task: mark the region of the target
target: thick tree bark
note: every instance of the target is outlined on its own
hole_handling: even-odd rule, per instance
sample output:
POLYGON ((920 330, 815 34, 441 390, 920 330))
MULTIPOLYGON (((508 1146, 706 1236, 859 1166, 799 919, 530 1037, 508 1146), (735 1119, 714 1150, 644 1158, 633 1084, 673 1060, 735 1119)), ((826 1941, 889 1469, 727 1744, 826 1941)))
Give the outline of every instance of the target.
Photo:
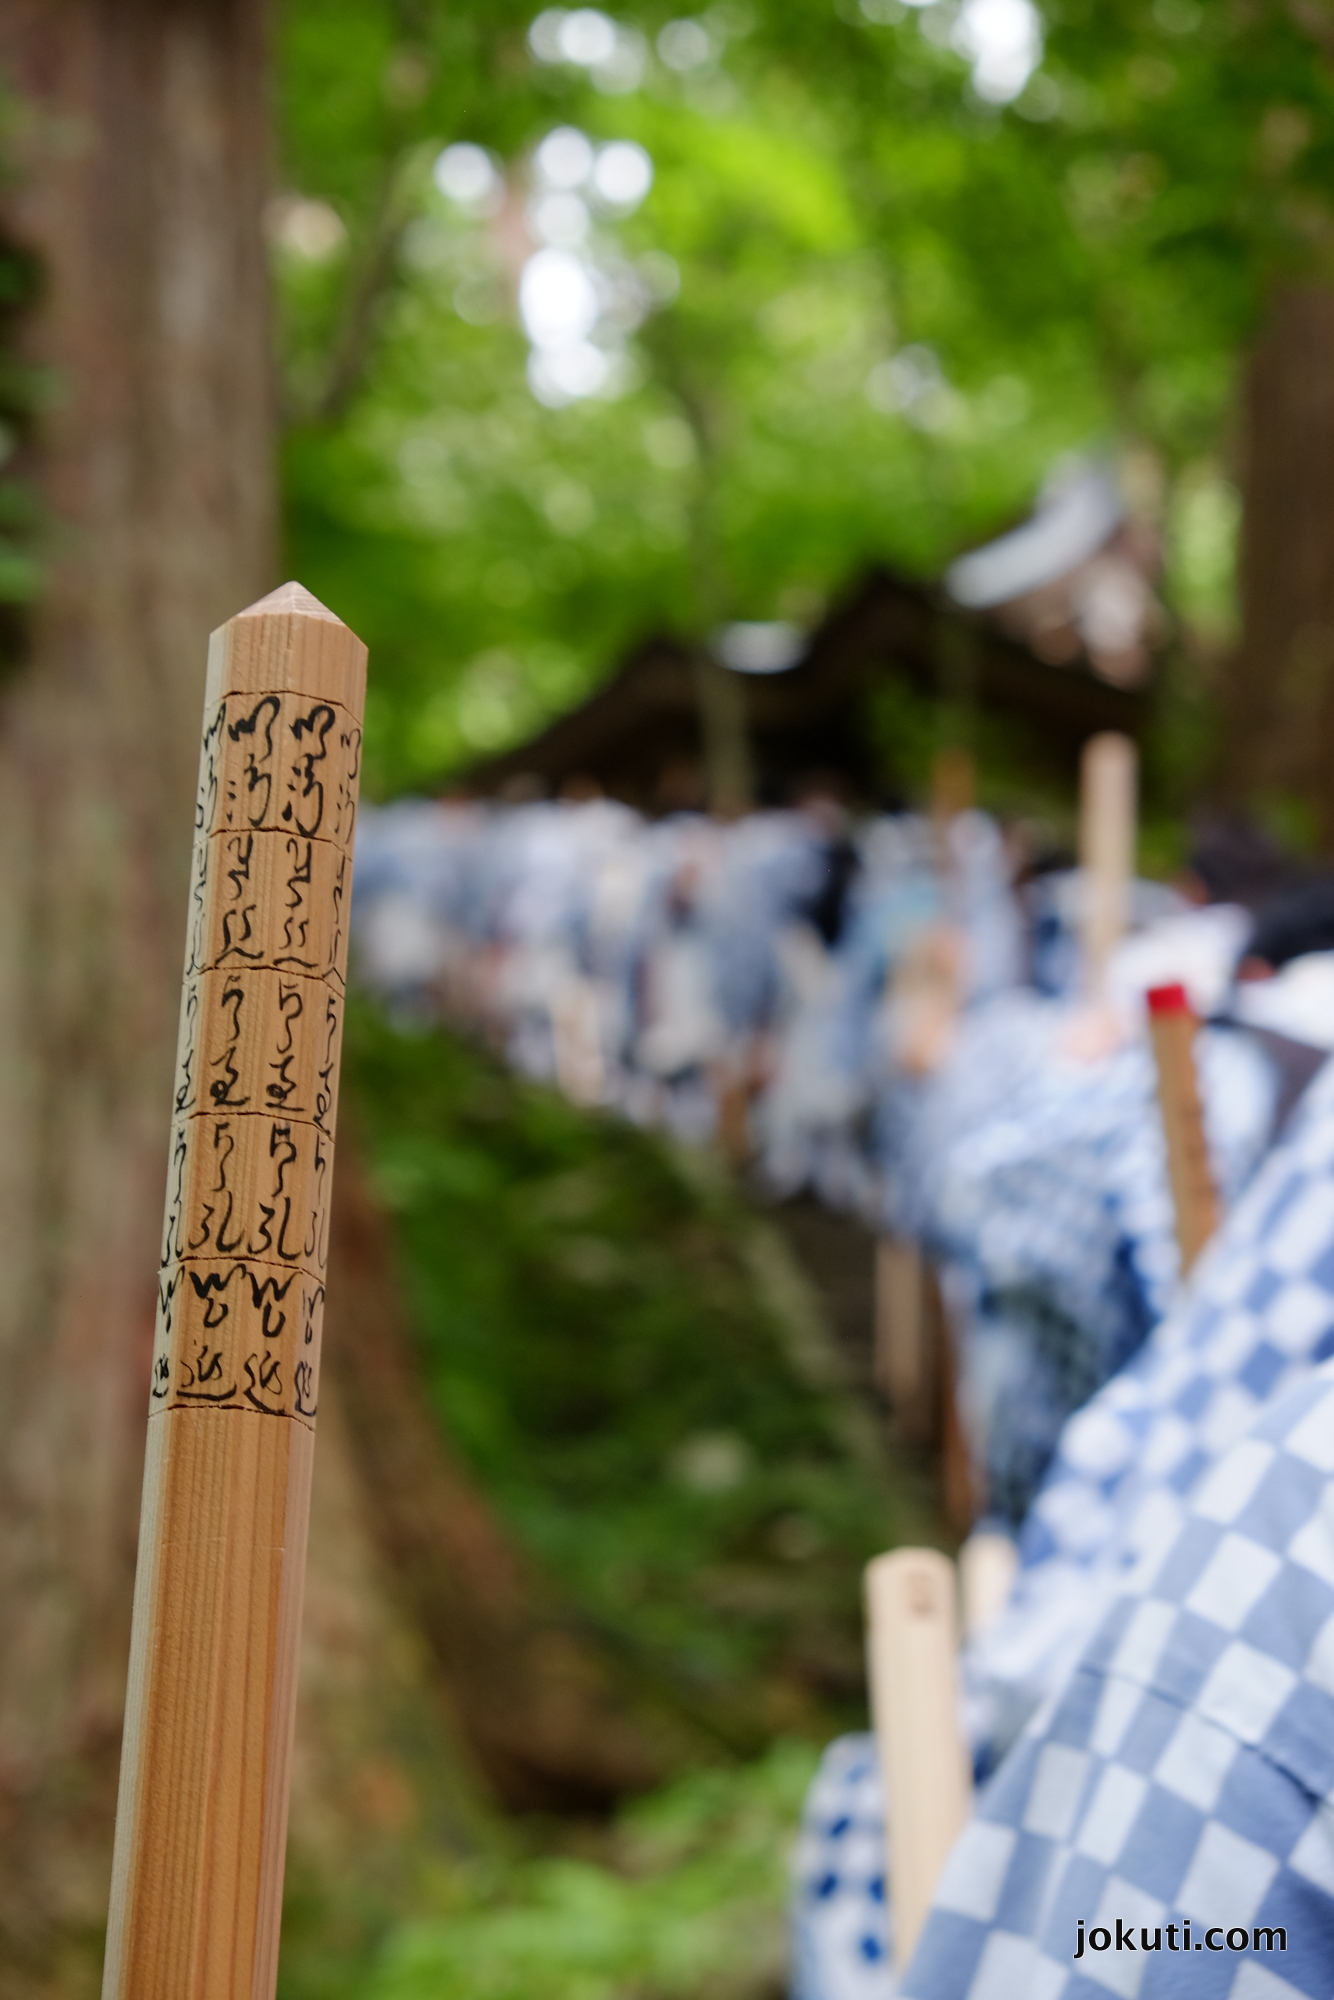
MULTIPOLYGON (((0 1878, 0 2000, 82 1991, 95 1974, 106 1904, 126 1661, 207 632, 276 582, 270 327, 261 215, 268 181, 265 0, 9 0, 0 10, 0 69, 24 110, 21 170, 4 222, 42 261, 46 289, 25 337, 54 391, 29 457, 51 521, 48 573, 28 660, 0 688, 0 1878)), ((327 1422, 320 1423, 293 1820, 298 1878, 399 1884, 425 1845, 467 1846, 482 1825, 478 1766, 511 1802, 589 1805, 657 1775, 664 1734, 621 1713, 595 1662, 542 1611, 482 1502, 451 1465, 419 1404, 386 1284, 388 1248, 344 1151, 327 1422)))
POLYGON ((1239 567, 1242 630, 1240 645, 1224 679, 1220 776, 1222 792, 1231 803, 1242 803, 1278 790, 1292 791, 1309 801, 1320 851, 1334 855, 1334 788, 1328 779, 1334 752, 1334 291, 1313 285, 1292 285, 1278 291, 1247 364, 1242 401, 1243 519, 1239 567))
POLYGON ((206 632, 275 582, 269 322, 260 215, 267 179, 264 0, 10 0, 0 13, 0 67, 23 107, 21 162, 7 222, 44 265, 45 295, 29 326, 29 353, 49 373, 52 395, 32 451, 32 470, 50 517, 48 576, 29 658, 0 692, 0 1452, 0 1976, 13 1993, 38 1979, 53 1935, 104 1918, 107 1853, 122 1705, 167 1125, 206 632))

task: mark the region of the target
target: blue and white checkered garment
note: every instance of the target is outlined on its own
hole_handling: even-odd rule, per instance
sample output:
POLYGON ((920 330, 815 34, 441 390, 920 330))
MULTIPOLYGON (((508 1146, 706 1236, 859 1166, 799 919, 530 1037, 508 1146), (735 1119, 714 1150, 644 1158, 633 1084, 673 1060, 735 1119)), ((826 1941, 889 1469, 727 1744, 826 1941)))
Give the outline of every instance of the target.
POLYGON ((861 1734, 842 1737, 827 1747, 804 1804, 801 1829, 793 1857, 792 2000, 887 2000, 893 1994, 891 1924, 885 1895, 886 1849, 883 1797, 874 1736, 861 1734))
MULTIPOLYGON (((992 1516, 1014 1528, 1021 1522, 1055 1453, 1064 1421, 1128 1361, 1173 1300, 1179 1264, 1152 1054, 1141 1038, 1094 1062, 1061 1054, 1060 1037, 1072 1018, 1065 1008, 1029 996, 1009 995, 963 1022, 954 1058, 919 1099, 898 1184, 911 1188, 914 1213, 906 1219, 941 1266, 961 1349, 961 1409, 992 1516)), ((1223 1030, 1200 1035, 1197 1056, 1211 1157, 1224 1199, 1236 1197, 1269 1137, 1276 1092, 1270 1060, 1248 1038, 1223 1030)))
POLYGON ((1286 1392, 1213 1467, 1175 1529, 1125 1578, 1072 1675, 1033 1721, 979 1798, 976 1814, 948 1861, 911 1968, 899 1988, 890 1973, 891 1931, 883 1888, 884 1824, 872 1737, 844 1738, 830 1747, 807 1802, 796 1866, 792 2000, 1007 2000, 1033 1992, 1045 2000, 1093 2000, 1094 1994, 1233 1996, 1233 2000, 1327 1999, 1334 1961, 1334 1363, 1327 1363, 1286 1392), (1137 1949, 1075 1954, 1079 1923, 1115 1932, 1119 1918, 1137 1949), (1213 1925, 1250 1931, 1246 1953, 1219 1951, 1213 1925), (1189 1972, 1170 1950, 1193 1927, 1189 1972), (1164 1938, 1160 1951, 1145 1951, 1141 1927, 1164 1938))
POLYGON ((981 1768, 1004 1750, 1076 1659, 1111 1590, 1147 1547, 1160 1542, 1182 1518, 1187 1496, 1266 1402, 1334 1351, 1334 1062, 1327 1062, 1310 1085, 1289 1131, 1267 1158, 1197 1266, 1180 1302, 1131 1362, 1065 1425, 1056 1457, 1019 1537, 1020 1568, 1007 1610, 964 1659, 970 1735, 981 1768))
POLYGON ((1191 1995, 1193 2000, 1326 2000, 1334 1983, 1334 1364, 1327 1364, 1281 1397, 1210 1471, 1168 1539, 1157 1541, 1121 1587, 1073 1674, 1001 1765, 947 1864, 901 1992, 913 2000, 1094 2000, 1095 1995, 1191 1995))
MULTIPOLYGON (((1289 1132, 1266 1160, 1195 1272, 1186 1295, 1131 1365, 1065 1426, 1057 1459, 1020 1540, 1024 1565, 1003 1618, 964 1655, 969 1731, 979 1768, 990 1769, 1069 1674, 1117 1589, 1146 1551, 1166 1546, 1186 1518, 1187 1497, 1279 1393, 1312 1381, 1312 1369, 1334 1350, 1334 1062, 1313 1079, 1289 1132)), ((876 1934, 888 1945, 883 1901, 857 1889, 861 1875, 838 1866, 839 1775, 854 1752, 845 1738, 831 1747, 812 1792, 794 1893, 796 2000, 838 2000, 847 1971, 847 1939, 876 1934), (839 1926, 821 1924, 821 1902, 840 1908, 839 1926)), ((883 1810, 874 1758, 863 1750, 854 1797, 865 1830, 883 1810)), ((893 1990, 885 1961, 865 2000, 890 2000, 893 1990)))

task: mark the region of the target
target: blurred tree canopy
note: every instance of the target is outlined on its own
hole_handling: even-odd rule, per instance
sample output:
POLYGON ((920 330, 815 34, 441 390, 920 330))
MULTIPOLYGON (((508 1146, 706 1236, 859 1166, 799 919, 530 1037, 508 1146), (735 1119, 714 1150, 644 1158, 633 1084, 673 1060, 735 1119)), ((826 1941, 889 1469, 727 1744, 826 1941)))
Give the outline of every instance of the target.
POLYGON ((282 312, 291 567, 369 639, 375 658, 370 779, 380 793, 423 784, 525 732, 584 692, 629 642, 658 626, 697 636, 725 618, 809 620, 863 559, 881 555, 921 575, 1020 514, 1061 452, 1117 451, 1139 507, 1163 528, 1189 708, 1231 631, 1238 500, 1232 416, 1237 365, 1274 287, 1291 276, 1323 278, 1330 258, 1334 16, 1319 0, 1048 0, 1037 17, 1025 1, 727 0, 688 17, 661 7, 559 10, 473 0, 286 0, 278 47, 283 191, 271 212, 282 312), (648 154, 652 185, 636 194, 633 146, 648 154))

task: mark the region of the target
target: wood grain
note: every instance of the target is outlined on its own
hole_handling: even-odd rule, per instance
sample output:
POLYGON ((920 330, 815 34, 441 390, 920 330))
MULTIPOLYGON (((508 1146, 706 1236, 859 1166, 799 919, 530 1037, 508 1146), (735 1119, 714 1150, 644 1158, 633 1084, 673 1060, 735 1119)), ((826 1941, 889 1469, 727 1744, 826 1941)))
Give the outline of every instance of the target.
POLYGON ((205 1110, 221 1114, 266 1112, 304 1119, 331 1135, 335 1126, 342 1023, 341 995, 335 986, 266 968, 217 969, 187 978, 183 996, 173 1101, 174 1115, 187 1118, 205 1110))
POLYGON ((274 1989, 313 1435, 309 1426, 234 1411, 174 1410, 150 1419, 104 1993, 132 1999, 260 2000, 274 1989))
POLYGON ((198 1407, 248 1408, 313 1424, 318 1406, 321 1334, 325 1285, 304 1270, 282 1270, 256 1260, 217 1258, 173 1262, 159 1276, 158 1308, 150 1394, 153 1410, 198 1407))
POLYGON ((356 790, 360 766, 361 730, 356 718, 337 702, 285 692, 224 694, 206 713, 197 800, 196 828, 205 832, 268 830, 330 840, 345 851, 351 848, 355 827, 356 790))
POLYGON ((168 1198, 161 1260, 163 1267, 182 1258, 222 1255, 257 1258, 285 1269, 302 1268, 322 1277, 327 1261, 327 1218, 333 1147, 327 1132, 298 1118, 231 1112, 223 1114, 202 1111, 193 1117, 174 1121, 170 1138, 168 1198))
POLYGON ((215 632, 210 649, 163 1239, 104 2000, 270 2000, 275 1987, 296 1674, 323 1308, 365 657, 361 641, 298 586, 288 585, 215 632))
POLYGON ((349 854, 333 842, 286 832, 228 830, 197 840, 192 860, 186 977, 211 970, 270 969, 295 977, 325 980, 341 988, 347 952, 346 920, 352 882, 349 854))
POLYGON ((889 1879, 896 1969, 900 1974, 909 1963, 946 1858, 971 1811, 971 1780, 959 1725, 957 1679, 957 1629, 954 1568, 946 1557, 930 1549, 908 1548, 875 1559, 866 1571, 871 1707, 887 1801, 889 1879))

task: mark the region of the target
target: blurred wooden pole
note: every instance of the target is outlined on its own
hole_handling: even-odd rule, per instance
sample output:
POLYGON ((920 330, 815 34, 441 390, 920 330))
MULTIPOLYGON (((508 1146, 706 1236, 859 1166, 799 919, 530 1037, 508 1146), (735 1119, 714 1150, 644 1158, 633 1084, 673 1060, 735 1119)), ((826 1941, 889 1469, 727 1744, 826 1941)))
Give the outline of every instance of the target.
POLYGON ((934 1433, 932 1372, 928 1353, 923 1261, 917 1245, 909 1239, 881 1236, 876 1244, 874 1373, 877 1384, 889 1401, 905 1440, 925 1442, 934 1433))
POLYGON ((708 811, 717 818, 730 822, 751 810, 754 804, 754 771, 750 743, 744 677, 726 667, 704 648, 695 653, 694 674, 706 783, 708 811))
POLYGON ((750 1117, 752 1060, 752 1050, 748 1045, 726 1054, 711 1066, 710 1082, 715 1108, 715 1143, 730 1168, 738 1174, 744 1173, 753 1158, 754 1146, 750 1117))
POLYGON ((989 1530, 971 1533, 960 1548, 958 1562, 963 1629, 966 1641, 978 1638, 996 1621, 1007 1602, 1018 1567, 1018 1554, 1015 1542, 1009 1535, 989 1530))
POLYGON ((939 750, 931 762, 931 817, 939 839, 943 840, 953 819, 973 807, 976 787, 975 765, 972 753, 958 745, 949 745, 939 750))
POLYGON ((366 655, 363 644, 301 587, 290 583, 219 628, 210 645, 144 1488, 103 2000, 271 2000, 275 1983, 318 1371, 366 655))
POLYGON ((928 1324, 939 1382, 941 1460, 940 1471, 942 1509, 951 1531, 961 1537, 969 1534, 985 1499, 981 1469, 974 1464, 969 1434, 960 1408, 960 1370, 956 1333, 937 1271, 927 1266, 925 1294, 928 1324))
POLYGON ((910 1547, 875 1559, 865 1571, 871 1706, 886 1794, 890 1852, 888 1869, 895 1967, 900 1976, 912 1956, 943 1864, 971 1810, 971 1780, 959 1726, 957 1684, 957 1633, 954 1568, 946 1557, 931 1550, 910 1547))
POLYGON ((1137 752, 1129 737, 1107 731, 1088 739, 1081 762, 1080 859, 1083 876, 1082 925, 1087 996, 1095 1002, 1103 998, 1109 957, 1126 928, 1129 915, 1129 886, 1135 867, 1137 752))
POLYGON ((1157 1069, 1158 1092, 1165 1137, 1169 1181, 1173 1199, 1182 1275, 1186 1275, 1219 1225, 1219 1202, 1208 1152, 1194 1056, 1194 1046, 1198 1023, 1181 984, 1156 987, 1148 992, 1149 1028, 1157 1069))

